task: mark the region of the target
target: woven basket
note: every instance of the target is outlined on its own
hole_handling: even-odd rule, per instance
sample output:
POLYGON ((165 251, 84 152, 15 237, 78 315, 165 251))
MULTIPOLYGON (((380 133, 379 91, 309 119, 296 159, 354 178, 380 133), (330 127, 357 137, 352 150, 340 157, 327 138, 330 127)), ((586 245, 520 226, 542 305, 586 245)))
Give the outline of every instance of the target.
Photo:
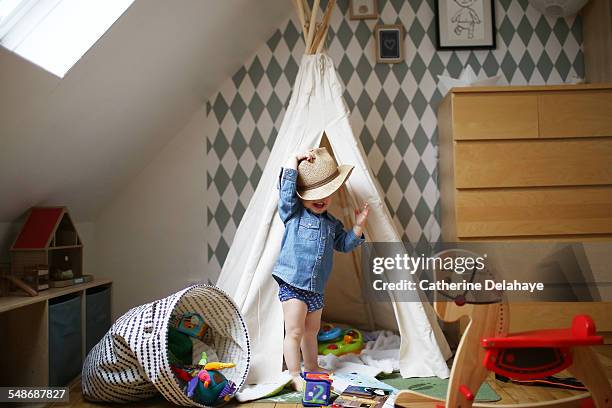
POLYGON ((202 406, 186 396, 170 367, 167 347, 168 323, 173 313, 197 312, 202 316, 210 328, 210 342, 221 361, 236 363, 234 368, 223 370, 223 374, 240 389, 246 380, 250 361, 250 348, 249 337, 246 325, 234 302, 222 291, 216 287, 205 285, 196 285, 180 291, 165 298, 131 309, 114 323, 110 330, 90 352, 86 358, 82 372, 82 390, 85 398, 92 401, 127 402, 145 399, 160 393, 169 401, 175 404, 186 406, 202 406))

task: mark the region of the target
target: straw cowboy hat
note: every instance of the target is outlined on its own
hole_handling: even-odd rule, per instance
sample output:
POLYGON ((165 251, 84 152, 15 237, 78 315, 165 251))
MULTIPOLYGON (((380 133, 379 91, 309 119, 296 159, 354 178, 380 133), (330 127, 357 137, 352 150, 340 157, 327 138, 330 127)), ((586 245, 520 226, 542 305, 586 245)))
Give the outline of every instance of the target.
POLYGON ((319 200, 329 196, 341 187, 352 172, 354 166, 350 165, 337 165, 336 161, 329 153, 325 147, 314 149, 310 151, 313 157, 313 161, 303 160, 299 163, 298 168, 297 193, 300 198, 306 200, 319 200))

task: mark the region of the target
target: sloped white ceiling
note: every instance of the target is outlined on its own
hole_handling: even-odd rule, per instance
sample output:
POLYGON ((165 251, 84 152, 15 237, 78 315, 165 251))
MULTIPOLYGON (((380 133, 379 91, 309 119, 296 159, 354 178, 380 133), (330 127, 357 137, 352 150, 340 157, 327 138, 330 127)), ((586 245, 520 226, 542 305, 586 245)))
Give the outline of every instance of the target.
POLYGON ((68 73, 63 79, 59 79, 0 47, 0 222, 13 221, 32 205, 67 204, 78 221, 90 221, 134 175, 138 173, 218 87, 220 83, 237 69, 291 12, 291 2, 287 0, 137 0, 132 6, 68 73))

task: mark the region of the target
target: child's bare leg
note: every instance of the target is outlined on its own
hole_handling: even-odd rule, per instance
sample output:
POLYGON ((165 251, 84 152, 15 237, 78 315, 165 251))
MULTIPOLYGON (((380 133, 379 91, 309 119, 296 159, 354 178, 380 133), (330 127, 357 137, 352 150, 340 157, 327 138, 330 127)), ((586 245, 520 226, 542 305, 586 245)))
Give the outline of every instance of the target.
POLYGON ((297 390, 301 390, 302 381, 300 375, 301 371, 300 366, 301 361, 300 346, 304 334, 305 326, 305 321, 307 313, 307 305, 303 302, 297 299, 290 299, 282 303, 285 327, 285 337, 283 345, 283 350, 286 363, 289 371, 293 378, 293 385, 297 390))
POLYGON ((312 312, 306 314, 304 333, 301 343, 301 348, 304 361, 304 365, 305 371, 314 372, 322 371, 318 364, 318 349, 317 336, 320 328, 322 309, 312 312))

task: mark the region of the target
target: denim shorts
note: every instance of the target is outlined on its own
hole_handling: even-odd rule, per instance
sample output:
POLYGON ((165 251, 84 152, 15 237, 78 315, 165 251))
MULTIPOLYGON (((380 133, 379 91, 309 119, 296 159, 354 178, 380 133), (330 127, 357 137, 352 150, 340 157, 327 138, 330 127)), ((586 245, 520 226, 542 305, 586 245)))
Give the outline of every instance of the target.
POLYGON ((286 301, 290 299, 297 299, 305 303, 307 307, 308 312, 313 312, 324 308, 323 295, 319 294, 315 292, 304 290, 293 286, 281 281, 279 284, 279 300, 282 302, 286 301))

